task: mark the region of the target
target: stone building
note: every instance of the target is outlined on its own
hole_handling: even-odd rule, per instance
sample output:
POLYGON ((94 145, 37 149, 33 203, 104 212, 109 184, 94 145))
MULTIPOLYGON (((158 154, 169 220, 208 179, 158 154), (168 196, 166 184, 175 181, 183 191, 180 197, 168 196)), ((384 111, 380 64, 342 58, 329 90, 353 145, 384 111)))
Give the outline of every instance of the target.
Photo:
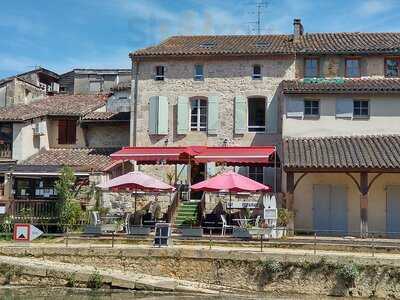
POLYGON ((0 80, 0 107, 7 107, 20 104, 27 104, 38 99, 40 99, 47 95, 57 94, 59 91, 59 83, 58 85, 59 75, 49 70, 40 67, 17 75, 0 80))

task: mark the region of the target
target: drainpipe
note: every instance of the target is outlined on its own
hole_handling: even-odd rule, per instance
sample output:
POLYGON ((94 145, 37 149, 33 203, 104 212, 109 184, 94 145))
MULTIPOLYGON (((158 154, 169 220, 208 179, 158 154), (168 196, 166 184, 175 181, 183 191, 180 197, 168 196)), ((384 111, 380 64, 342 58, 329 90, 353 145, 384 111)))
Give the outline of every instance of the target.
POLYGON ((130 133, 131 131, 130 138, 130 146, 136 147, 137 143, 137 118, 138 96, 138 90, 139 68, 139 61, 137 60, 133 60, 131 56, 132 62, 132 80, 134 77, 134 84, 133 88, 131 92, 131 112, 130 133))

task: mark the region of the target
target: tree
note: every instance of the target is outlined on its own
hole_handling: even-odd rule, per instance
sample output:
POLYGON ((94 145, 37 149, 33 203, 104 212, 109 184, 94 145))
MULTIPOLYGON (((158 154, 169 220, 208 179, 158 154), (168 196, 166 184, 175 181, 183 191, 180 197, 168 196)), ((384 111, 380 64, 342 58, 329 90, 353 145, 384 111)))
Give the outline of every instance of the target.
POLYGON ((60 199, 60 210, 59 223, 64 232, 78 223, 82 215, 82 211, 80 205, 75 198, 76 195, 75 188, 76 177, 72 168, 68 166, 64 166, 61 171, 60 177, 55 184, 55 188, 60 199))

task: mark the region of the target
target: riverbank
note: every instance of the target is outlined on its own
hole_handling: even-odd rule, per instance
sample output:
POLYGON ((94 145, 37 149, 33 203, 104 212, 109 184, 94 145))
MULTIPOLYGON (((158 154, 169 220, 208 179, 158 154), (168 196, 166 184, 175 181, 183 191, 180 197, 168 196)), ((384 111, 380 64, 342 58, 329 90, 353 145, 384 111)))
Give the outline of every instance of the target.
MULTIPOLYGON (((259 249, 226 247, 215 247, 211 250, 203 246, 176 246, 168 248, 155 248, 144 245, 117 245, 113 248, 75 244, 68 247, 58 244, 35 244, 30 245, 0 244, 1 263, 10 267, 17 262, 21 274, 27 275, 27 259, 34 260, 34 265, 52 265, 70 264, 78 268, 100 269, 105 272, 121 272, 127 276, 142 275, 158 276, 174 282, 186 282, 189 286, 215 292, 224 291, 233 293, 252 292, 282 294, 301 293, 311 295, 325 295, 367 297, 400 298, 400 255, 379 253, 372 257, 370 253, 356 253, 325 251, 319 251, 315 254, 310 250, 265 248, 261 253, 259 249)), ((41 275, 35 273, 30 275, 47 278, 51 272, 47 271, 41 275)), ((66 284, 65 279, 56 284, 66 284)), ((125 288, 137 288, 134 284, 125 288)), ((47 280, 39 280, 45 285, 47 280)))

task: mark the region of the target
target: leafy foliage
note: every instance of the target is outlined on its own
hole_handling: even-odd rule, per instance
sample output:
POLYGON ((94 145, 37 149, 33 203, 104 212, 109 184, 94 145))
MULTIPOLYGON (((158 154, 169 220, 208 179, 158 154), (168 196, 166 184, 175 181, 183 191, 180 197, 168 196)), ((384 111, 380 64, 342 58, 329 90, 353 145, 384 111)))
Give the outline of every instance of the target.
POLYGON ((279 209, 278 210, 278 221, 277 219, 278 226, 285 227, 292 221, 294 217, 293 212, 292 212, 285 208, 281 208, 279 209))
POLYGON ((346 286, 349 287, 354 286, 355 281, 359 275, 359 271, 356 265, 354 264, 348 264, 340 266, 337 270, 337 273, 336 273, 339 278, 342 279, 346 286))
POLYGON ((94 271, 90 276, 87 283, 87 287, 93 289, 99 289, 102 287, 102 283, 103 279, 99 272, 98 271, 94 271))

